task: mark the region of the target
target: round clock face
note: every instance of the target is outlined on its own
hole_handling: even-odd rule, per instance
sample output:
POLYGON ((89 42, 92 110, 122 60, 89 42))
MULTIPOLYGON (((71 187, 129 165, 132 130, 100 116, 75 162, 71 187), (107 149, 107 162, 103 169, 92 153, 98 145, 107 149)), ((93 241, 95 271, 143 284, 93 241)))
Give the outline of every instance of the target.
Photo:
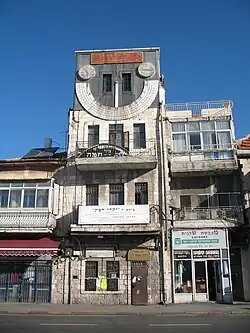
POLYGON ((138 71, 139 75, 144 78, 148 78, 154 75, 155 71, 154 65, 150 63, 145 62, 140 65, 139 64, 138 71))
POLYGON ((78 70, 78 74, 79 78, 85 81, 90 79, 94 77, 96 74, 95 68, 94 67, 90 65, 85 65, 87 66, 82 67, 78 70))

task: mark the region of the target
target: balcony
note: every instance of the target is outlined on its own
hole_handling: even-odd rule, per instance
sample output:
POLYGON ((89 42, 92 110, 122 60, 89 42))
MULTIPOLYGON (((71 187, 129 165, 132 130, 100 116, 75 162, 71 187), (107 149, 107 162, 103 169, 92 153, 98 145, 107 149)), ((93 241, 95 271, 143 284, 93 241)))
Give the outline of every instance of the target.
POLYGON ((56 221, 55 217, 52 213, 46 212, 39 212, 11 211, 13 212, 0 211, 0 232, 19 233, 27 233, 25 232, 32 233, 47 233, 52 232, 56 225, 56 221))
POLYGON ((217 174, 230 173, 238 169, 237 161, 236 156, 236 152, 231 145, 227 145, 223 146, 221 145, 197 146, 192 146, 185 151, 179 152, 171 152, 171 171, 172 175, 179 175, 180 173, 188 175, 194 173, 202 173, 206 172, 210 174, 217 174))
POLYGON ((139 146, 132 140, 127 141, 126 147, 112 144, 107 141, 100 141, 99 144, 89 147, 88 142, 77 142, 76 155, 76 159, 75 161, 77 166, 80 171, 98 171, 109 170, 132 169, 155 169, 157 161, 156 154, 155 139, 148 139, 139 146))
POLYGON ((107 205, 103 206, 78 206, 78 224, 71 224, 71 234, 98 234, 102 233, 107 234, 141 233, 150 234, 158 234, 160 226, 159 223, 159 215, 153 205, 107 205))
POLYGON ((192 208, 183 208, 176 210, 175 214, 174 223, 174 227, 179 228, 187 227, 192 228, 192 227, 196 228, 203 227, 201 228, 210 227, 219 227, 226 228, 238 226, 244 223, 243 216, 243 211, 242 207, 238 206, 232 206, 228 207, 218 207, 202 208, 198 207, 192 208))

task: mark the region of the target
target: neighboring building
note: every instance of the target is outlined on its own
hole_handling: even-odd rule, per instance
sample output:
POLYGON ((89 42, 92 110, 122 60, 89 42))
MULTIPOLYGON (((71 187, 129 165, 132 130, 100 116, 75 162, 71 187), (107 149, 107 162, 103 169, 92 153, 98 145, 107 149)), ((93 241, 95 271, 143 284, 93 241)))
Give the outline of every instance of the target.
POLYGON ((46 140, 47 147, 33 149, 22 158, 3 160, 0 161, 0 301, 13 302, 50 302, 51 297, 52 263, 53 258, 57 255, 59 242, 53 240, 52 234, 56 224, 56 218, 53 212, 53 178, 55 171, 64 164, 65 154, 56 153, 57 149, 50 146, 50 140, 46 140))
POLYGON ((55 209, 58 213, 58 234, 65 238, 62 244, 62 250, 66 258, 58 260, 55 271, 52 294, 54 303, 143 304, 165 302, 167 297, 166 282, 160 274, 164 269, 167 260, 161 244, 165 242, 164 238, 165 208, 163 199, 166 195, 163 181, 166 176, 162 167, 161 131, 160 120, 164 96, 163 79, 160 75, 160 57, 158 48, 109 50, 99 51, 76 51, 76 62, 75 91, 73 108, 69 112, 68 166, 57 174, 55 184, 58 189, 59 197, 55 209))
POLYGON ((171 222, 172 248, 172 258, 173 302, 207 301, 232 302, 233 298, 232 291, 232 281, 229 250, 229 231, 234 232, 243 222, 242 201, 235 145, 234 123, 232 117, 232 103, 228 101, 190 103, 176 104, 167 104, 165 112, 165 128, 169 148, 168 157, 171 177, 170 188, 170 205, 174 214, 171 222))
POLYGON ((250 135, 249 135, 237 141, 237 152, 240 175, 239 182, 240 182, 244 200, 244 224, 232 232, 231 233, 230 237, 232 241, 230 251, 231 255, 232 277, 234 297, 234 301, 250 301, 250 249, 249 245, 250 235, 250 223, 249 225, 250 217, 250 135))

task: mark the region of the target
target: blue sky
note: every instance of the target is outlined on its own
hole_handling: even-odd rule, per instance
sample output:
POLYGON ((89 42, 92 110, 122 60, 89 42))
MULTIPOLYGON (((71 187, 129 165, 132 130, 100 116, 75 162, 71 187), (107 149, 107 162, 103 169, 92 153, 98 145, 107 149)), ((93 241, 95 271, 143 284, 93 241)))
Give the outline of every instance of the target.
POLYGON ((161 46, 161 70, 165 77, 168 103, 194 101, 231 99, 234 103, 234 114, 237 138, 250 132, 250 0, 160 0, 156 1, 142 0, 125 1, 99 0, 91 1, 81 0, 0 0, 0 7, 0 91, 1 111, 0 134, 1 145, 0 150, 0 159, 22 156, 32 147, 43 145, 43 137, 50 137, 64 147, 68 108, 72 106, 75 59, 74 51, 81 49, 94 49, 161 46))

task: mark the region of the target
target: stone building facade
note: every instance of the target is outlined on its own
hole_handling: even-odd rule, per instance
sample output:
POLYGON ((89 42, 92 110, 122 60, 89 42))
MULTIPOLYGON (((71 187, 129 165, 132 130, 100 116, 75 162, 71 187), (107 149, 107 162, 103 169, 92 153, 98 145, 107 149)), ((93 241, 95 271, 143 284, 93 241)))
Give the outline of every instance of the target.
POLYGON ((164 200, 166 196, 164 180, 168 174, 163 172, 162 142, 161 138, 163 133, 160 124, 164 103, 164 94, 163 79, 160 74, 160 53, 158 48, 110 50, 96 51, 76 51, 75 91, 73 108, 69 110, 68 160, 67 167, 57 173, 55 183, 57 194, 55 209, 57 213, 57 233, 66 240, 62 243, 63 257, 56 260, 53 266, 52 302, 57 303, 136 304, 153 304, 165 302, 170 292, 166 289, 165 268, 167 262, 165 250, 165 222, 166 218, 164 200))

